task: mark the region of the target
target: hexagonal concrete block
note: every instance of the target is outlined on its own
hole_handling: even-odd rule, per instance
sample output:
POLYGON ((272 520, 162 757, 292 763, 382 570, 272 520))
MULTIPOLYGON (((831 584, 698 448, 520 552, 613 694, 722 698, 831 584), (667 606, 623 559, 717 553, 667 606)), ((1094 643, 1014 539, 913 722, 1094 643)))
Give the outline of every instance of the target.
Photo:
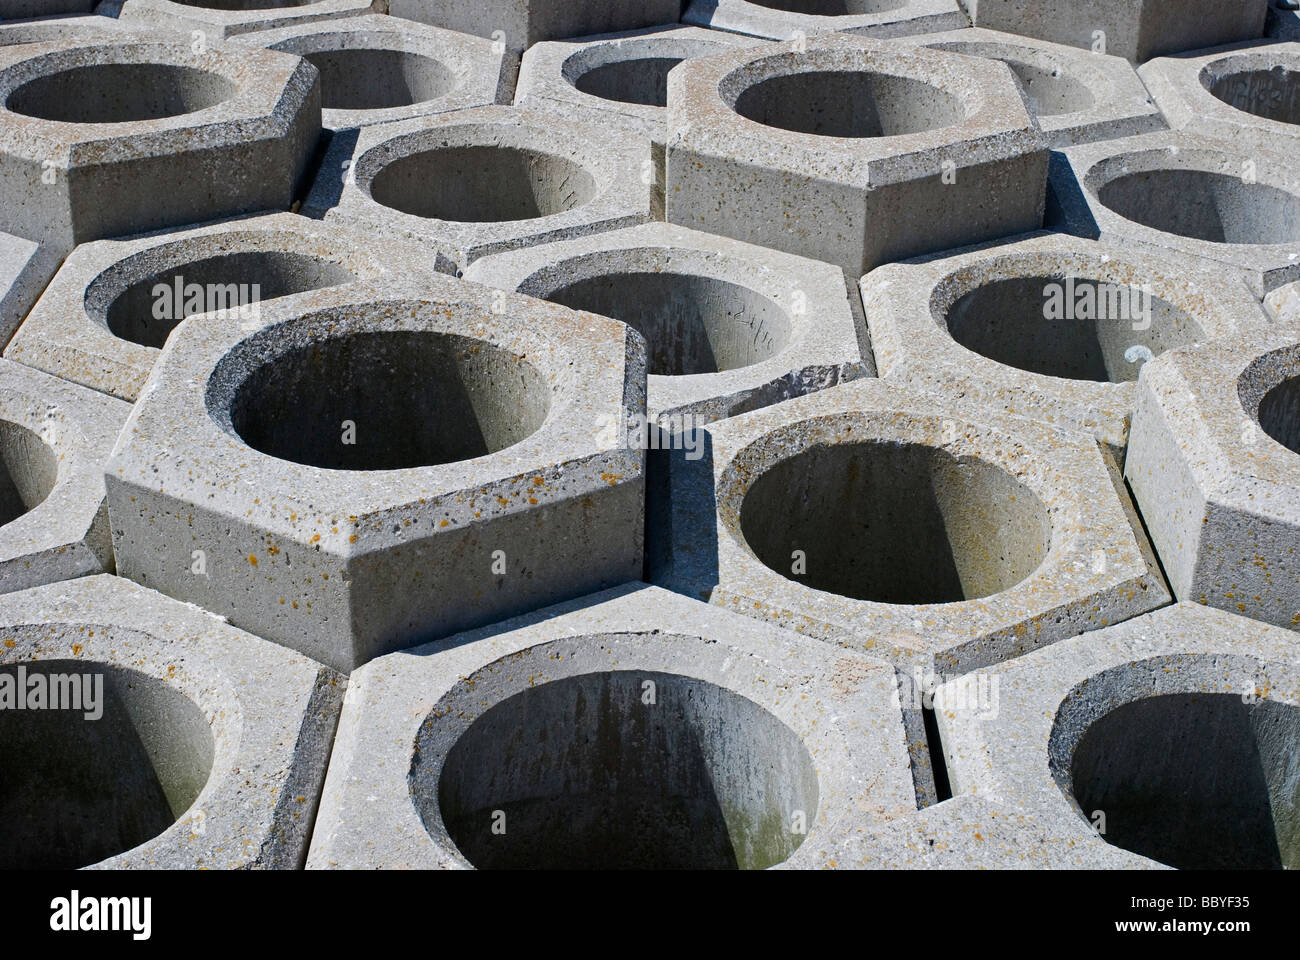
POLYGON ((508 103, 513 93, 518 64, 503 48, 485 39, 388 17, 363 16, 306 23, 241 35, 232 42, 253 45, 301 56, 321 72, 322 125, 333 130, 406 119, 496 103, 508 103))
POLYGON ((975 27, 986 27, 1120 56, 1137 63, 1158 56, 1261 37, 1269 0, 1098 0, 1084 4, 1073 0, 1036 0, 1031 5, 1022 0, 961 0, 975 27))
POLYGON ((202 54, 181 43, 136 40, 67 48, 56 42, 0 47, 0 228, 68 251, 75 243, 258 210, 288 207, 320 130, 319 86, 316 71, 300 59, 276 52, 212 47, 202 54))
POLYGON ((1265 298, 1264 305, 1265 309, 1274 320, 1279 327, 1300 329, 1300 281, 1277 288, 1265 298))
POLYGON ((1235 44, 1192 56, 1151 60, 1138 71, 1171 127, 1239 143, 1257 143, 1272 151, 1300 149, 1300 43, 1260 43, 1235 44), (1289 146, 1277 138, 1291 141, 1289 146))
POLYGON ((707 500, 715 522, 678 547, 683 554, 714 557, 712 603, 828 641, 945 675, 959 674, 1021 654, 1064 637, 1126 619, 1168 602, 1169 594, 1122 493, 1122 481, 1091 437, 1000 414, 966 399, 943 400, 891 382, 867 378, 707 426, 714 481, 707 500))
POLYGON ((148 381, 106 469, 115 553, 121 574, 214 612, 339 669, 350 670, 374 656, 638 577, 642 563, 643 451, 625 444, 612 426, 645 410, 645 346, 639 335, 615 321, 441 276, 415 282, 388 280, 303 293, 263 304, 259 329, 250 333, 211 315, 191 317, 178 327, 148 381))
POLYGON ((1041 227, 1047 154, 1044 136, 1031 118, 1012 72, 1005 64, 926 49, 905 49, 885 41, 829 34, 794 43, 757 47, 688 61, 670 73, 666 208, 668 221, 836 264, 858 277, 880 263, 1041 227))
POLYGON ((682 19, 686 23, 771 39, 790 40, 833 32, 839 32, 884 38, 961 28, 969 24, 954 0, 690 0, 682 19))
POLYGON ((309 868, 621 867, 704 868, 826 867, 822 838, 848 824, 878 824, 916 811, 916 804, 892 669, 879 661, 829 647, 652 587, 637 584, 371 662, 353 675, 308 860, 309 868))
POLYGON ((189 35, 200 34, 207 42, 252 31, 280 28, 297 24, 357 16, 371 13, 374 0, 300 0, 284 6, 274 6, 275 0, 112 0, 118 8, 116 15, 124 23, 180 32, 189 35))
MULTIPOLYGON (((23 43, 46 42, 58 41, 67 44, 103 40, 106 34, 108 39, 130 31, 115 19, 107 16, 58 16, 51 19, 38 19, 3 22, 4 14, 0 12, 0 47, 23 43)), ((5 8, 0 3, 0 11, 5 8)))
MULTIPOLYGON (((1294 747, 1300 735, 1300 645, 1293 633, 1185 602, 1108 628, 1064 641, 989 671, 998 691, 998 710, 991 714, 935 709, 954 793, 992 799, 1047 835, 1070 837, 1081 860, 1115 853, 1137 864, 1189 868, 1294 868, 1300 864, 1300 793, 1294 747)), ((964 678, 938 689, 935 699, 958 703, 969 697, 970 679, 964 678)))
POLYGON ((231 326, 256 323, 264 303, 279 297, 364 280, 422 276, 435 272, 427 254, 412 246, 389 240, 379 250, 367 235, 291 213, 273 213, 126 239, 98 241, 78 246, 67 259, 4 351, 5 357, 126 400, 136 400, 170 333, 185 316, 223 310, 231 326))
POLYGON ((0 506, 0 592, 14 591, 114 569, 105 499, 103 467, 131 408, 125 403, 12 362, 0 361, 0 506))
POLYGON ((61 257, 47 245, 41 245, 24 238, 0 231, 0 342, 8 342, 59 266, 61 257))
POLYGON ((648 224, 480 259, 465 273, 467 279, 621 320, 646 337, 648 348, 647 420, 696 426, 876 372, 858 301, 839 268, 667 224, 648 224))
POLYGON ((1300 344, 1293 331, 1282 334, 1248 337, 1173 351, 1142 371, 1125 471, 1176 596, 1295 629, 1300 626, 1300 458, 1297 410, 1300 403, 1300 344))
POLYGON ((971 28, 899 39, 896 43, 1000 60, 1010 67, 1027 99, 1031 111, 1052 147, 1134 135, 1166 128, 1165 121, 1132 66, 1123 58, 1082 51, 1076 48, 987 29, 971 28))
POLYGON ((96 0, 0 0, 0 20, 53 17, 92 12, 96 0))
POLYGON ((1058 234, 1039 233, 1024 238, 878 268, 862 280, 863 297, 881 374, 938 395, 969 397, 1007 413, 1088 432, 1107 445, 1122 464, 1140 369, 1147 361, 1171 348, 1207 339, 1232 338, 1267 331, 1271 325, 1248 288, 1233 271, 1210 262, 1171 254, 1152 256, 1134 249, 1058 234))
POLYGON ((676 23, 681 13, 681 0, 569 0, 559 3, 548 0, 478 0, 474 4, 459 0, 388 0, 388 11, 392 16, 426 23, 488 38, 514 51, 521 52, 539 42, 592 35, 676 23))
POLYGON ((1048 221, 1078 235, 1124 245, 1140 246, 1157 255, 1168 249, 1224 263, 1239 270, 1258 299, 1277 287, 1300 278, 1300 172, 1289 152, 1258 142, 1234 142, 1195 135, 1185 131, 1165 131, 1130 138, 1079 145, 1053 154, 1050 185, 1056 212, 1048 221))
POLYGON ((440 270, 458 272, 483 255, 643 223, 650 218, 653 175, 649 143, 630 141, 619 133, 509 106, 489 106, 393 123, 373 125, 333 138, 302 212, 386 235, 415 239, 435 250, 440 270))
POLYGON ((0 596, 0 702, 11 708, 22 697, 24 709, 0 709, 0 766, 6 778, 2 812, 9 827, 0 843, 0 865, 7 869, 295 869, 303 863, 347 679, 300 655, 222 623, 220 619, 116 577, 102 575, 0 596), (37 690, 46 709, 33 708, 37 690))
POLYGON ((1271 0, 1266 21, 1265 35, 1270 39, 1287 42, 1300 41, 1300 7, 1296 6, 1294 0, 1271 0))

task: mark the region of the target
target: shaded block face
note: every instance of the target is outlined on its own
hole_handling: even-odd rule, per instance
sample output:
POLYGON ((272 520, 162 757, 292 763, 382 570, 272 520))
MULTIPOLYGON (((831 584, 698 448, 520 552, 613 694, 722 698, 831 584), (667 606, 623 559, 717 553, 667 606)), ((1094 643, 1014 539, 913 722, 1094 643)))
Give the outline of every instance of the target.
POLYGON ((759 37, 788 40, 803 36, 839 32, 889 38, 969 27, 965 15, 958 9, 957 0, 692 0, 686 6, 683 22, 759 37))
POLYGON ((229 38, 254 33, 366 16, 371 13, 372 0, 121 0, 118 20, 129 29, 163 29, 190 34, 196 30, 213 39, 229 38))
POLYGON ((542 0, 483 0, 469 5, 455 0, 390 0, 387 11, 393 16, 497 40, 513 51, 523 51, 539 42, 632 30, 645 27, 676 23, 681 13, 680 0, 572 0, 563 4, 542 0))

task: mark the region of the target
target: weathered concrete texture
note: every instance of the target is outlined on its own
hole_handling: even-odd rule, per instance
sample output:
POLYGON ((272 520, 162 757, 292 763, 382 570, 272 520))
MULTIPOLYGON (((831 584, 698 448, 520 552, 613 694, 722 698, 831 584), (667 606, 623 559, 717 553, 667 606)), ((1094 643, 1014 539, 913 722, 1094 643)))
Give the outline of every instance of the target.
POLYGON ((1084 142, 1136 135, 1166 128, 1165 121, 1130 63, 1121 58, 1082 51, 1076 48, 992 30, 972 28, 902 38, 895 43, 939 49, 958 54, 999 60, 1009 65, 1028 101, 1031 113, 1047 137, 1050 146, 1062 147, 1084 142))
POLYGON ((563 3, 552 0, 478 0, 468 3, 458 0, 389 0, 388 9, 391 15, 492 39, 512 50, 521 52, 539 42, 623 31, 678 22, 682 0, 567 0, 563 3))
POLYGON ((5 350, 5 357, 126 400, 136 400, 169 334, 186 315, 225 310, 230 327, 257 326, 263 303, 279 297, 366 280, 421 276, 434 272, 428 254, 410 245, 389 240, 379 249, 367 235, 291 213, 276 213, 125 239, 96 241, 75 248, 5 350))
POLYGON ((685 62, 670 74, 666 209, 668 221, 837 264, 856 277, 882 262, 1035 229, 1042 225, 1047 156, 1044 136, 1031 118, 1012 71, 1003 63, 926 49, 906 49, 881 40, 829 34, 794 43, 749 48, 685 62))
POLYGON ((125 23, 191 34, 198 30, 209 41, 254 31, 280 28, 297 24, 370 14, 373 5, 372 0, 298 0, 283 6, 275 6, 276 0, 126 0, 118 1, 118 17, 125 23))
POLYGON ((816 643, 653 587, 636 584, 372 662, 353 674, 308 861, 308 868, 618 867, 739 868, 834 866, 823 852, 823 838, 850 824, 874 825, 915 811, 916 803, 892 668, 881 662, 816 643))
POLYGON ((638 577, 642 560, 643 450, 626 445, 613 425, 643 413, 645 397, 645 346, 639 335, 616 321, 434 275, 422 281, 383 280, 303 293, 263 304, 259 329, 251 334, 211 315, 190 318, 178 327, 147 382, 106 470, 117 569, 125 576, 198 605, 340 669, 349 670, 374 656, 638 577))
POLYGON ((971 671, 1068 636, 1137 615, 1170 600, 1152 556, 1144 549, 1098 444, 1085 435, 999 414, 967 399, 945 401, 887 381, 865 379, 709 425, 714 486, 703 494, 716 523, 699 526, 695 542, 676 545, 698 567, 711 552, 716 564, 712 602, 819 638, 946 675, 971 671))
POLYGON ((0 0, 0 21, 30 18, 41 18, 88 13, 95 7, 95 0, 0 0))
MULTIPOLYGON (((105 39, 105 33, 109 39, 129 31, 115 19, 103 16, 59 16, 48 19, 34 19, 9 22, 4 20, 0 13, 0 46, 27 43, 56 41, 68 44, 105 39)), ((0 3, 0 10, 5 9, 0 3)))
POLYGON ((7 342, 59 267, 60 256, 47 245, 43 246, 29 240, 0 231, 0 342, 7 342))
POLYGON ((260 46, 304 57, 321 72, 322 123, 332 130, 435 114, 477 106, 510 102, 518 69, 517 58, 489 40, 384 16, 362 16, 336 20, 319 21, 241 35, 234 42, 260 46))
POLYGON ((1088 432, 1109 446, 1122 464, 1139 371, 1147 361, 1171 348, 1207 339, 1236 337, 1269 330, 1270 324, 1252 294, 1231 268, 1170 253, 1153 256, 1137 250, 1060 234, 1039 233, 1025 238, 956 251, 949 255, 881 266, 862 280, 863 298, 880 374, 940 395, 968 397, 1007 413, 1088 432))
POLYGON ((688 420, 694 426, 876 373, 856 294, 837 267, 667 224, 648 224, 564 242, 543 245, 479 260, 466 272, 466 279, 622 320, 647 339, 649 361, 647 416, 650 421, 688 420))
POLYGON ((0 48, 0 229, 52 245, 62 254, 80 242, 265 209, 287 208, 321 128, 317 71, 298 58, 272 51, 212 47, 200 54, 185 44, 160 41, 131 41, 65 48, 59 43, 24 44, 0 48))
POLYGON ((1300 6, 1296 5, 1295 0, 1272 0, 1269 6, 1265 32, 1267 37, 1274 40, 1289 42, 1300 41, 1300 6))
POLYGON ((954 0, 690 0, 682 19, 686 23, 771 39, 790 40, 833 32, 839 32, 884 38, 963 28, 969 24, 954 0))
POLYGON ((665 153, 668 132, 667 73, 683 60, 764 42, 755 38, 690 27, 656 27, 647 29, 580 39, 575 41, 537 43, 524 54, 514 103, 536 110, 552 111, 563 117, 606 128, 617 127, 631 135, 648 138, 652 147, 655 179, 653 199, 655 218, 664 219, 665 153))
POLYGON ((1300 172, 1289 150, 1279 150, 1262 143, 1221 140, 1179 131, 1164 131, 1136 137, 1075 146, 1052 155, 1050 187, 1054 207, 1048 225, 1058 225, 1074 234, 1124 245, 1139 246, 1154 254, 1170 249, 1223 263, 1240 270, 1256 297, 1261 298, 1277 286, 1300 279, 1300 172))
POLYGON ((536 113, 511 106, 488 106, 394 123, 373 125, 333 138, 302 212, 386 235, 415 239, 436 250, 440 270, 458 272, 483 255, 642 223, 650 219, 652 182, 649 143, 632 141, 617 131, 565 121, 547 113, 536 113))
POLYGON ((1279 327, 1300 330, 1300 281, 1280 287, 1271 292, 1265 299, 1264 308, 1279 327))
POLYGON ((220 619, 118 578, 103 574, 0 597, 0 674, 14 684, 43 676, 52 699, 56 684, 96 700, 97 717, 83 698, 75 708, 0 710, 0 762, 5 785, 0 807, 8 827, 0 844, 0 865, 6 868, 207 869, 302 867, 347 679, 306 658, 222 623, 220 619))
MULTIPOLYGON (((1292 633, 1192 604, 1179 604, 1110 628, 1064 641, 990 671, 997 684, 999 708, 995 713, 935 709, 954 793, 994 801, 1049 835, 1071 837, 1081 861, 1103 856, 1108 845, 1165 865, 1187 868, 1296 868, 1300 863, 1300 770, 1295 761, 1295 744, 1300 732, 1300 646, 1292 633)), ((969 677, 941 687, 935 697, 957 703, 970 694, 969 677)))
POLYGON ((1126 58, 1135 63, 1154 57, 1261 37, 1269 0, 1099 0, 1087 3, 1070 0, 960 0, 975 26, 1016 33, 1126 58))
POLYGON ((1173 351, 1143 370, 1125 470, 1176 596, 1296 629, 1300 623, 1300 466, 1297 407, 1300 397, 1300 347, 1292 330, 1286 334, 1246 338, 1173 351))
POLYGON ((105 505, 104 464, 130 410, 127 404, 14 363, 0 359, 0 524, 0 593, 112 570, 114 564, 105 505))
POLYGON ((1274 151, 1300 151, 1300 43, 1261 42, 1224 46, 1195 56, 1156 59, 1140 67, 1139 74, 1172 127, 1231 141, 1241 149, 1253 143, 1274 151))

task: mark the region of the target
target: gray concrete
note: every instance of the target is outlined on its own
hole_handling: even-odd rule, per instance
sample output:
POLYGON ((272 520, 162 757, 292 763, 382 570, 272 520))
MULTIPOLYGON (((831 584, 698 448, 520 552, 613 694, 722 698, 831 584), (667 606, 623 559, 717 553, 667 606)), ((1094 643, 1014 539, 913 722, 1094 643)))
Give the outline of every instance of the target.
POLYGON ((0 342, 8 342, 59 266, 61 257, 48 245, 40 245, 32 241, 0 231, 0 342))
POLYGON ((97 699, 99 717, 80 709, 0 710, 0 767, 6 772, 2 812, 9 828, 0 844, 0 863, 4 868, 195 869, 301 868, 347 679, 304 657, 222 623, 219 618, 106 574, 0 596, 0 628, 7 639, 0 651, 0 672, 13 682, 22 675, 79 679, 78 691, 97 699))
POLYGON ((225 302, 229 326, 256 325, 264 301, 320 288, 433 273, 435 259, 412 245, 389 241, 378 250, 367 235, 291 213, 275 213, 224 221, 199 227, 82 244, 67 259, 3 353, 8 358, 128 401, 136 400, 168 336, 186 315, 222 309, 217 300, 225 302), (198 284, 202 294, 191 306, 186 289, 198 284))
POLYGON ((309 868, 611 867, 788 868, 834 867, 823 840, 851 826, 876 825, 916 811, 906 738, 890 666, 644 585, 632 585, 369 663, 353 674, 308 859, 309 868), (602 704, 602 710, 583 710, 587 700, 602 704))
POLYGON ((956 251, 947 255, 881 266, 862 280, 863 298, 880 374, 941 396, 957 395, 989 404, 996 410, 1090 433, 1108 446, 1122 464, 1140 371, 1147 361, 1173 347, 1209 339, 1233 338, 1267 331, 1271 325, 1248 288, 1230 268, 1170 253, 1153 256, 1135 249, 1058 234, 1039 233, 1028 237, 956 251))
POLYGON ((0 46, 24 43, 57 41, 66 44, 73 44, 102 39, 106 33, 110 38, 130 31, 117 20, 103 16, 82 16, 64 15, 46 18, 11 21, 0 20, 0 46))
POLYGON ((1300 567, 1295 558, 1300 545, 1300 448, 1296 412, 1300 394, 1300 345, 1294 330, 1174 350, 1142 371, 1125 472, 1177 597, 1225 609, 1293 629, 1300 627, 1300 567))
POLYGON ((64 16, 89 12, 94 8, 95 0, 1 0, 0 5, 0 20, 7 20, 64 16))
POLYGON ((273 29, 304 23, 370 14, 373 0, 302 0, 283 6, 275 6, 276 0, 106 0, 99 9, 111 8, 124 23, 180 32, 193 36, 199 34, 208 42, 253 31, 273 29))
POLYGON ((1264 304, 1265 309, 1279 326, 1294 329, 1300 329, 1300 281, 1280 287, 1271 292, 1265 299, 1264 304))
POLYGON ((131 408, 125 403, 5 360, 0 360, 0 524, 0 593, 113 570, 114 563, 105 504, 104 465, 131 408))
POLYGON ((790 40, 833 32, 840 32, 884 38, 961 28, 968 23, 955 0, 689 0, 682 20, 686 23, 771 39, 790 40))
POLYGON ((630 141, 617 132, 512 107, 490 106, 362 128, 358 133, 333 138, 302 213, 385 235, 417 240, 437 252, 439 269, 455 273, 483 255, 642 223, 650 219, 653 181, 649 143, 630 141))
MULTIPOLYGON (((1195 868, 1296 868, 1300 863, 1300 770, 1294 762, 1295 741, 1300 732, 1300 642, 1289 632, 1193 604, 1179 604, 1107 629, 1064 641, 994 669, 1000 709, 990 716, 936 714, 954 793, 994 801, 1048 836, 1070 837, 1081 861, 1127 853, 1150 864, 1195 868)), ((971 682, 964 678, 939 689, 935 697, 960 698, 971 682)))
POLYGON ((883 262, 1041 227, 1047 159, 1045 138, 1031 118, 1012 71, 1003 63, 853 36, 826 35, 799 42, 744 49, 685 62, 670 74, 666 210, 670 222, 837 264, 853 277, 883 262))
POLYGON ((180 324, 150 376, 106 470, 115 554, 121 575, 201 606, 341 670, 351 670, 372 657, 637 577, 642 564, 643 453, 611 426, 644 413, 645 347, 640 335, 615 321, 433 275, 418 282, 387 280, 312 291, 264 303, 258 329, 251 333, 210 314, 180 324))
POLYGON ((1300 8, 1296 7, 1294 0, 1271 0, 1268 11, 1265 34, 1270 39, 1289 42, 1300 41, 1300 8))
POLYGON ((1166 131, 1130 138, 1080 145, 1053 154, 1050 187, 1054 206, 1049 221, 1077 235, 1142 248, 1159 257, 1167 249, 1223 263, 1239 270, 1258 299, 1279 286, 1300 279, 1300 172, 1289 150, 1279 150, 1259 140, 1220 140, 1180 131, 1166 131))

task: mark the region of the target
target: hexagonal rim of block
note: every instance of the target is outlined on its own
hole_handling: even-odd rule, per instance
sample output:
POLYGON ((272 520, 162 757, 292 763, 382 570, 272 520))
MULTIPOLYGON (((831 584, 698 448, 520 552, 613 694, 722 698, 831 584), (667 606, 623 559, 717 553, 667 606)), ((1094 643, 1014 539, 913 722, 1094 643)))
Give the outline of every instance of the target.
POLYGON ((133 30, 111 17, 88 14, 79 15, 5 21, 0 19, 0 46, 8 46, 20 43, 47 42, 76 45, 111 41, 125 34, 135 32, 139 38, 157 39, 157 33, 151 35, 145 27, 141 26, 133 30), (31 39, 12 40, 8 38, 30 32, 34 35, 31 39))
POLYGON ((144 843, 91 865, 98 869, 298 867, 305 848, 346 678, 298 653, 229 626, 216 617, 115 576, 99 575, 0 596, 0 620, 10 628, 48 629, 49 638, 24 637, 0 649, 0 662, 9 664, 54 659, 81 661, 87 671, 99 662, 143 676, 186 698, 211 726, 214 748, 213 767, 199 795, 168 829, 144 843))
POLYGON ((585 489, 600 490, 641 476, 642 452, 621 444, 610 424, 644 407, 644 345, 638 334, 617 321, 435 275, 425 280, 364 281, 267 301, 253 333, 212 314, 189 317, 176 328, 131 414, 104 472, 117 483, 134 485, 240 518, 255 510, 258 529, 345 558, 361 556, 404 541, 390 526, 417 506, 423 516, 442 515, 441 525, 457 527, 568 500, 585 489), (421 331, 469 336, 523 358, 552 386, 549 411, 539 429, 511 446, 476 458, 435 465, 384 470, 334 470, 285 461, 247 446, 229 426, 229 396, 238 385, 229 376, 214 384, 213 374, 237 346, 263 363, 298 347, 289 331, 299 331, 313 340, 373 331, 421 331), (161 461, 193 464, 195 469, 161 480, 153 466, 161 461), (589 479, 569 475, 565 468, 581 462, 589 479), (535 482, 563 475, 564 484, 535 482), (348 314, 355 307, 367 308, 363 317, 348 314))
POLYGON ((1035 118, 1048 139, 1049 146, 1061 147, 1108 138, 1129 136, 1164 129, 1166 125, 1160 110, 1152 100, 1133 66, 1122 57, 1098 54, 1065 45, 984 28, 968 28, 897 39, 896 44, 944 49, 945 45, 981 48, 976 52, 947 49, 951 52, 994 59, 1013 59, 1044 70, 1060 70, 1087 87, 1095 102, 1089 108, 1062 114, 1039 115, 1035 118))
POLYGON ((1173 165, 1177 169, 1196 169, 1240 178, 1246 161, 1253 163, 1258 182, 1300 197, 1300 177, 1289 157, 1274 148, 1252 145, 1248 152, 1237 152, 1232 142, 1171 130, 1121 139, 1082 144, 1054 153, 1050 181, 1060 204, 1065 227, 1072 233, 1124 245, 1141 245, 1159 256, 1170 250, 1239 268, 1258 299, 1276 287, 1300 278, 1300 239, 1272 244, 1228 244, 1185 237, 1148 227, 1115 213, 1098 200, 1097 191, 1108 182, 1126 174, 1173 165))
MULTIPOLYGON (((1300 125, 1266 119, 1235 107, 1211 94, 1209 88, 1215 81, 1242 71, 1282 67, 1300 73, 1300 43, 1253 41, 1211 48, 1194 55, 1155 58, 1138 67, 1138 72, 1171 127, 1230 141, 1263 137, 1264 149, 1286 149, 1286 143, 1268 143, 1276 138, 1300 141, 1300 125)), ((1300 148, 1300 143, 1293 143, 1291 149, 1300 148)))
POLYGON ((691 0, 682 18, 683 23, 771 39, 790 40, 798 31, 808 36, 834 31, 888 38, 941 30, 959 29, 969 24, 955 0, 905 0, 900 7, 876 13, 845 15, 813 15, 781 10, 745 0, 691 0))
POLYGON ((130 411, 129 404, 10 361, 0 359, 0 418, 37 434, 59 460, 55 486, 39 504, 0 528, 0 589, 11 591, 113 569, 113 556, 106 514, 103 466, 130 411))
POLYGON ((671 272, 711 278, 750 289, 783 309, 793 328, 789 344, 772 357, 754 364, 713 373, 672 376, 649 374, 647 416, 650 420, 688 414, 697 427, 765 397, 775 403, 796 385, 811 380, 813 390, 876 373, 869 340, 840 267, 665 223, 653 223, 479 259, 465 274, 465 279, 544 299, 568 283, 619 272, 671 272), (803 314, 793 313, 792 298, 796 289, 807 296, 803 314))
MULTIPOLYGON (((792 856, 776 867, 803 868, 828 865, 819 841, 847 821, 867 823, 915 811, 915 797, 893 669, 884 662, 821 644, 646 584, 615 588, 367 663, 352 675, 307 867, 471 867, 440 823, 427 829, 412 799, 411 753, 431 712, 479 674, 523 663, 523 672, 505 681, 514 693, 589 671, 568 650, 613 642, 608 669, 675 673, 714 684, 752 701, 796 733, 817 765, 819 811, 807 817, 808 835, 792 856)), ((440 742, 449 748, 476 717, 461 714, 438 717, 440 742)), ((423 762, 436 771, 447 754, 424 754, 423 762)))
POLYGON ((341 129, 406 119, 497 103, 499 93, 507 93, 511 71, 505 48, 497 49, 493 41, 411 21, 395 20, 387 16, 364 15, 337 19, 313 21, 238 35, 231 43, 261 47, 295 55, 343 50, 378 50, 403 52, 427 57, 449 68, 458 80, 454 89, 442 96, 403 106, 368 109, 322 108, 322 121, 325 128, 341 129))
POLYGON ((651 163, 649 143, 630 142, 617 133, 510 106, 485 106, 422 118, 363 127, 352 144, 347 137, 335 137, 321 165, 321 171, 300 212, 319 218, 357 224, 384 233, 401 235, 434 245, 450 273, 487 254, 649 221, 652 184, 642 177, 651 163), (565 211, 523 220, 466 222, 414 216, 382 205, 371 197, 370 185, 383 169, 399 159, 444 147, 488 145, 530 150, 567 158, 585 168, 600 186, 599 193, 587 202, 565 211))
POLYGON ((905 48, 886 41, 835 33, 799 42, 750 47, 683 62, 669 74, 669 151, 684 150, 724 158, 730 163, 770 169, 789 169, 833 183, 874 187, 920 179, 918 167, 937 174, 948 159, 962 167, 1015 157, 1046 143, 1031 117, 1013 74, 1005 64, 923 48, 905 48), (961 123, 908 134, 859 138, 845 138, 801 133, 761 124, 738 114, 732 106, 744 90, 772 78, 827 71, 877 72, 937 87, 958 100, 968 115, 961 123))
POLYGON ((244 33, 277 28, 297 23, 336 19, 372 13, 373 0, 316 0, 297 6, 235 10, 223 10, 167 0, 126 0, 121 3, 118 18, 125 23, 136 23, 180 31, 214 31, 216 39, 244 33))
MULTIPOLYGON (((1109 847, 1053 774, 1053 767, 1068 774, 1070 756, 1092 723, 1118 708, 1150 697, 1182 693, 1243 695, 1249 688, 1266 700, 1295 703, 1300 697, 1300 644, 1290 631, 1191 603, 1179 603, 1112 627, 1068 639, 990 670, 999 682, 999 708, 995 716, 936 710, 954 792, 983 797, 1031 817, 1039 827, 1072 836, 1084 849, 1109 847)), ((958 700, 970 678, 958 678, 936 691, 935 697, 958 700)), ((1165 865, 1113 847, 1138 865, 1165 865)))
POLYGON ((328 224, 292 213, 271 213, 224 220, 197 227, 81 244, 69 255, 4 350, 5 357, 133 403, 137 398, 162 350, 118 337, 108 328, 106 312, 113 301, 133 285, 157 273, 209 257, 250 252, 292 252, 342 266, 359 279, 377 281, 390 276, 423 276, 434 271, 421 263, 428 257, 421 249, 394 241, 386 243, 381 257, 371 252, 372 238, 332 223, 328 224))
POLYGON ((1158 257, 1139 250, 1062 234, 1038 233, 880 267, 862 279, 861 287, 880 374, 941 395, 978 397, 1007 413, 1089 433, 1118 451, 1128 443, 1129 421, 1136 397, 1136 382, 1095 382, 1034 373, 993 360, 956 342, 946 328, 945 312, 964 295, 991 282, 1022 277, 1071 276, 1117 284, 1149 283, 1152 294, 1187 311, 1212 339, 1266 331, 1270 325, 1251 294, 1234 272, 1210 262, 1166 253, 1158 257))
POLYGON ((1136 538, 1099 445, 1089 436, 1006 415, 963 399, 942 399, 891 381, 864 379, 707 426, 713 445, 717 525, 718 581, 711 600, 728 608, 899 663, 926 664, 942 676, 952 676, 1016 656, 1059 638, 1138 615, 1171 600, 1162 579, 1136 538), (1011 475, 1038 497, 1052 526, 1050 547, 1037 568, 1017 584, 985 597, 944 603, 898 604, 855 599, 803 585, 768 568, 751 550, 740 527, 741 507, 748 490, 771 467, 816 446, 881 441, 921 444, 989 464, 1011 475), (1097 550, 1106 557, 1102 572, 1093 568, 1097 550))

